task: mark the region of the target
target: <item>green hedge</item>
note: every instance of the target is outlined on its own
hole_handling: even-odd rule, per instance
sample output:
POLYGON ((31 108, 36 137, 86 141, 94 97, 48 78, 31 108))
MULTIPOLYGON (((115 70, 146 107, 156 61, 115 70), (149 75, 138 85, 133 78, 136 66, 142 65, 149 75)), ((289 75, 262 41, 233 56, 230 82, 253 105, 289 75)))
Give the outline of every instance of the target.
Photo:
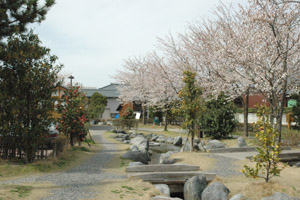
POLYGON ((136 128, 138 128, 138 124, 139 120, 133 119, 114 119, 112 122, 112 124, 115 130, 128 130, 135 127, 136 128))
MULTIPOLYGON (((284 109, 284 113, 287 113, 292 112, 292 107, 285 107, 284 109)), ((248 112, 251 113, 256 113, 257 112, 257 108, 249 108, 248 112)), ((243 113, 243 108, 236 108, 236 113, 243 113)))

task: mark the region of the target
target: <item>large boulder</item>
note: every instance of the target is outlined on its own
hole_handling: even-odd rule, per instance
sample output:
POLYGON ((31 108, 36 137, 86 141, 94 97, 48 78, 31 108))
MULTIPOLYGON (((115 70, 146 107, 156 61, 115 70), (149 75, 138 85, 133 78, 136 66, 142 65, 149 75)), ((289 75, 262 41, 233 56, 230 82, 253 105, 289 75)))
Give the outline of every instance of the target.
POLYGON ((166 142, 166 137, 164 135, 160 135, 156 140, 157 142, 164 143, 166 142))
POLYGON ((149 163, 147 162, 151 160, 149 154, 147 152, 143 151, 129 151, 125 153, 121 156, 122 158, 131 160, 141 162, 144 164, 148 164, 149 163))
POLYGON ((199 150, 205 152, 206 150, 202 143, 200 142, 198 145, 199 150))
POLYGON ((168 185, 164 184, 155 184, 154 187, 164 195, 167 197, 170 197, 170 189, 168 185))
POLYGON ((151 134, 147 134, 145 137, 149 140, 151 140, 152 136, 153 138, 153 133, 149 133, 151 134))
POLYGON ((241 194, 237 194, 235 195, 234 196, 229 199, 231 200, 250 200, 243 195, 241 194))
POLYGON ((175 137, 173 141, 173 145, 177 146, 181 146, 182 144, 182 137, 180 136, 176 136, 178 137, 175 137))
POLYGON ((162 143, 153 142, 149 142, 149 145, 152 146, 160 146, 161 144, 162 143))
POLYGON ((286 194, 278 192, 277 192, 272 195, 272 196, 261 199, 264 200, 299 200, 299 198, 295 197, 291 197, 286 194))
POLYGON ((206 187, 207 185, 206 181, 206 177, 203 175, 201 176, 194 176, 188 180, 186 182, 184 185, 184 199, 187 200, 201 200, 201 197, 202 193, 206 187))
POLYGON ((131 144, 136 145, 139 150, 142 151, 148 151, 149 149, 149 142, 144 136, 140 135, 136 136, 135 138, 131 139, 131 144))
POLYGON ((298 162, 297 164, 296 162, 296 167, 300 168, 300 162, 298 162))
POLYGON ((170 137, 167 138, 166 143, 171 144, 173 144, 174 138, 170 136, 170 137))
POLYGON ((191 146, 190 141, 185 138, 183 141, 183 145, 180 151, 183 152, 190 152, 191 150, 191 146))
POLYGON ((194 145, 194 150, 199 151, 200 151, 199 145, 197 143, 194 143, 193 147, 194 145))
POLYGON ((246 147, 247 145, 246 140, 245 142, 244 136, 243 138, 242 136, 238 138, 237 141, 238 147, 246 147))
POLYGON ((200 142, 200 138, 194 138, 194 142, 195 144, 199 144, 200 142))
POLYGON ((177 161, 174 159, 170 159, 170 156, 175 152, 171 151, 169 151, 166 153, 161 154, 159 161, 160 164, 173 164, 177 161))
POLYGON ((144 165, 143 163, 139 162, 130 162, 129 165, 129 167, 132 167, 144 165))
POLYGON ((221 183, 219 182, 213 182, 206 187, 202 193, 201 200, 227 200, 228 195, 230 192, 228 188, 221 183))
POLYGON ((139 151, 138 147, 135 145, 131 145, 130 150, 131 151, 139 151))
POLYGON ((156 142, 159 136, 158 135, 154 135, 151 139, 151 141, 156 142))
POLYGON ((212 140, 208 142, 206 146, 205 144, 205 149, 210 150, 210 149, 225 148, 225 144, 222 143, 218 140, 212 140))

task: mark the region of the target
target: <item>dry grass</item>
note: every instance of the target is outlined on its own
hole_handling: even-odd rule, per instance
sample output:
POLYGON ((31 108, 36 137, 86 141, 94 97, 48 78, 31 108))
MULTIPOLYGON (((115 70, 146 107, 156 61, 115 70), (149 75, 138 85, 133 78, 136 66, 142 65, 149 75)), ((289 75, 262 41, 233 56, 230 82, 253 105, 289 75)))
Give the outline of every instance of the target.
POLYGON ((0 200, 16 200, 20 199, 25 200, 38 200, 49 195, 50 194, 50 190, 53 189, 54 185, 50 183, 46 182, 43 183, 41 182, 37 183, 25 183, 17 185, 0 185, 0 200))
POLYGON ((40 160, 33 163, 28 164, 24 164, 22 161, 18 160, 11 161, 3 160, 0 161, 0 180, 5 180, 12 177, 17 178, 27 175, 38 174, 48 172, 54 172, 63 171, 71 168, 77 165, 85 160, 90 158, 95 152, 100 150, 100 145, 93 145, 90 149, 86 144, 82 144, 82 147, 68 148, 56 158, 49 156, 47 160, 40 160))
MULTIPOLYGON (((226 147, 235 147, 239 146, 237 144, 237 139, 235 138, 230 139, 232 138, 228 139, 221 139, 220 141, 226 145, 226 147)), ((256 146, 256 139, 245 138, 245 140, 248 146, 256 146)))
POLYGON ((206 156, 208 154, 204 153, 188 152, 180 152, 182 153, 178 153, 172 154, 171 158, 173 158, 177 159, 179 163, 183 163, 198 166, 200 166, 200 170, 203 171, 210 170, 214 168, 216 164, 216 160, 212 158, 210 158, 206 156))
POLYGON ((161 195, 160 194, 160 192, 155 189, 153 185, 147 182, 145 182, 141 181, 143 180, 130 178, 130 179, 111 181, 107 181, 93 187, 93 188, 98 194, 96 198, 93 199, 97 200, 95 199, 108 200, 115 200, 119 199, 124 200, 130 200, 134 199, 141 200, 148 200, 153 196, 161 195))
MULTIPOLYGON (((243 175, 239 176, 234 176, 222 178, 218 177, 213 181, 218 181, 223 183, 229 188, 230 192, 230 197, 236 194, 240 193, 252 200, 259 200, 263 198, 271 195, 276 192, 282 192, 287 194, 293 196, 300 198, 300 168, 286 166, 281 172, 280 177, 273 177, 268 184, 262 179, 258 179, 248 178, 243 175)), ((179 162, 194 165, 200 166, 201 171, 211 170, 215 167, 216 163, 215 159, 206 157, 206 153, 181 152, 183 153, 177 153, 172 155, 172 159, 173 158, 179 159, 179 162)), ((253 166, 255 164, 246 159, 245 160, 241 160, 234 163, 236 171, 240 171, 243 167, 245 165, 253 166)), ((280 164, 281 168, 285 165, 280 164)))
MULTIPOLYGON (((139 128, 143 128, 156 129, 164 129, 164 128, 163 124, 162 126, 152 124, 148 124, 144 125, 143 123, 139 123, 138 126, 139 128)), ((167 128, 170 129, 181 129, 181 126, 175 125, 168 125, 167 128)))
MULTIPOLYGON (((276 192, 282 192, 287 194, 293 196, 300 198, 300 168, 290 167, 280 163, 279 166, 284 168, 278 177, 274 177, 267 183, 265 183, 264 179, 258 179, 248 178, 242 175, 242 176, 227 177, 221 180, 229 189, 231 191, 230 196, 232 196, 235 194, 240 193, 253 200, 259 200, 263 198, 271 195, 276 192)), ((238 171, 242 169, 244 165, 252 166, 255 164, 247 160, 244 160, 235 162, 236 170, 238 171)))
POLYGON ((151 133, 153 133, 157 135, 163 135, 167 137, 172 136, 170 137, 175 137, 179 136, 183 137, 188 135, 184 133, 182 133, 171 131, 154 131, 156 132, 150 131, 138 131, 140 130, 136 131, 139 133, 143 133, 143 134, 147 135, 151 133))

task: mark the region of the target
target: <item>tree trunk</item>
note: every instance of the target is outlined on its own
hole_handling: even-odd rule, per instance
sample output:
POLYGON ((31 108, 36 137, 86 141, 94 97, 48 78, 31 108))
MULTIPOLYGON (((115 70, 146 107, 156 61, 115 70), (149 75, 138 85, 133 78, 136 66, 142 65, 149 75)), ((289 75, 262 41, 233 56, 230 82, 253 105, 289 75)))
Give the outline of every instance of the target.
POLYGON ((166 109, 165 114, 164 118, 165 118, 164 131, 168 131, 167 128, 167 111, 166 109))
POLYGON ((249 134, 248 120, 248 116, 249 100, 249 87, 246 91, 244 106, 244 134, 247 138, 249 134))
POLYGON ((73 132, 71 132, 70 137, 70 144, 72 148, 74 145, 73 136, 73 132))
POLYGON ((143 121, 144 126, 146 123, 146 119, 145 115, 146 111, 146 107, 144 106, 142 106, 142 109, 143 121))
POLYGON ((194 142, 194 138, 196 129, 196 123, 193 122, 192 124, 191 135, 191 152, 194 152, 194 144, 193 146, 194 142))

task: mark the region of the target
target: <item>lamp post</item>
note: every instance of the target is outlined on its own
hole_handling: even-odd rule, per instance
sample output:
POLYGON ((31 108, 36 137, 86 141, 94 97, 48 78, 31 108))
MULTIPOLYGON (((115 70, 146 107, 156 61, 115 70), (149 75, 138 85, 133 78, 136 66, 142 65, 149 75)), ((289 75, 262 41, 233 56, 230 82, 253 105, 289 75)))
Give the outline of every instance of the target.
POLYGON ((72 88, 72 79, 74 79, 74 78, 71 74, 68 78, 70 79, 70 84, 72 88))

